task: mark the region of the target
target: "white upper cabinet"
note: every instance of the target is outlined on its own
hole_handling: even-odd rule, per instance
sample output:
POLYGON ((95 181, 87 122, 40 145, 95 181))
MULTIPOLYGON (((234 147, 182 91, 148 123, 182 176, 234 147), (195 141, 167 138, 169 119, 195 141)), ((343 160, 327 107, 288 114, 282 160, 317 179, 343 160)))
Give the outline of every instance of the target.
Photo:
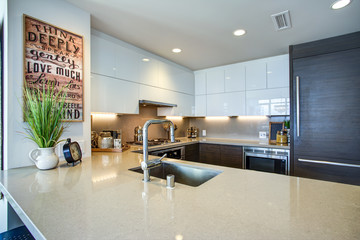
POLYGON ((221 68, 216 68, 210 69, 206 71, 206 92, 207 94, 222 93, 224 92, 224 77, 225 73, 224 72, 224 68, 220 67, 221 68))
POLYGON ((195 97, 195 116, 206 116, 206 95, 198 95, 196 96, 195 97))
POLYGON ((273 88, 275 89, 270 89, 251 91, 246 91, 246 115, 289 115, 289 88, 273 88))
POLYGON ((267 85, 267 81, 266 76, 267 78, 266 71, 266 62, 262 60, 253 60, 255 61, 250 61, 245 63, 246 67, 246 90, 266 89, 267 85))
POLYGON ((131 50, 117 44, 115 54, 116 52, 116 68, 115 66, 116 72, 116 78, 127 80, 135 82, 139 82, 140 76, 140 66, 142 58, 143 57, 139 54, 131 50))
POLYGON ((206 107, 207 105, 206 114, 208 116, 237 116, 244 115, 246 114, 245 107, 245 92, 235 92, 231 93, 227 93, 215 94, 207 95, 207 97, 206 102, 207 100, 206 107))
POLYGON ((157 110, 157 115, 160 116, 193 116, 192 108, 194 105, 194 97, 195 96, 186 94, 168 91, 171 92, 171 100, 169 101, 172 101, 177 104, 177 107, 159 107, 157 110))
MULTIPOLYGON (((93 30, 91 38, 91 66, 93 75, 92 96, 94 100, 91 107, 91 111, 102 112, 131 113, 138 113, 138 100, 140 99, 156 101, 177 104, 179 106, 171 110, 172 115, 177 116, 190 116, 195 114, 195 88, 194 75, 193 71, 147 52, 100 32, 93 30)), ((202 91, 207 91, 204 86, 202 91)), ((205 85, 206 80, 202 79, 205 85)))
POLYGON ((286 55, 282 55, 270 58, 268 58, 267 65, 267 88, 272 88, 289 87, 289 56, 287 53, 286 55))
POLYGON ((195 77, 195 95, 202 95, 206 94, 206 72, 202 71, 198 71, 194 73, 195 77))
POLYGON ((141 61, 139 64, 139 83, 157 87, 159 86, 159 61, 149 56, 143 55, 142 54, 141 61))
POLYGON ((194 76, 193 72, 187 71, 178 67, 177 67, 165 62, 159 62, 159 66, 158 70, 159 76, 159 87, 171 90, 189 94, 194 94, 194 76))
POLYGON ((244 91, 245 91, 246 74, 245 69, 245 64, 241 63, 237 63, 239 64, 234 64, 226 66, 225 69, 225 92, 244 91))
POLYGON ((96 74, 91 74, 91 112, 107 112, 118 113, 137 114, 139 113, 138 94, 138 84, 125 81, 110 77, 100 75, 96 74))
POLYGON ((91 37, 91 51, 92 55, 91 60, 91 72, 114 77, 116 76, 116 44, 108 40, 106 40, 97 36, 93 35, 91 37))

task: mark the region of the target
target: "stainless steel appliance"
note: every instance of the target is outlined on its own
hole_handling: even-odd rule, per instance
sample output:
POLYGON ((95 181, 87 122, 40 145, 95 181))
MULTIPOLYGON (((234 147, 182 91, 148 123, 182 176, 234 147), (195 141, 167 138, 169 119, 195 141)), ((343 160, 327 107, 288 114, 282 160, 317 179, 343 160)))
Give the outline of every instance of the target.
MULTIPOLYGON (((167 139, 161 138, 156 138, 154 139, 149 139, 148 142, 148 146, 154 146, 167 144, 172 142, 171 141, 167 139)), ((134 141, 130 142, 126 142, 129 144, 138 145, 143 145, 143 141, 134 141)), ((175 142, 180 142, 180 140, 179 139, 175 139, 175 142)))
POLYGON ((153 151, 149 150, 149 155, 160 156, 164 156, 162 155, 167 154, 166 157, 168 158, 181 159, 185 159, 185 147, 183 146, 179 146, 181 147, 170 148, 158 150, 153 151))
POLYGON ((285 149, 264 148, 254 147, 244 147, 244 168, 247 169, 267 172, 274 173, 289 175, 289 150, 285 149))
POLYGON ((137 142, 142 142, 143 138, 143 131, 142 133, 143 128, 140 126, 136 126, 134 130, 134 141, 137 142))
POLYGON ((114 141, 113 143, 113 137, 112 137, 110 132, 101 132, 99 133, 98 142, 98 147, 101 148, 113 148, 114 144, 113 146, 114 141))

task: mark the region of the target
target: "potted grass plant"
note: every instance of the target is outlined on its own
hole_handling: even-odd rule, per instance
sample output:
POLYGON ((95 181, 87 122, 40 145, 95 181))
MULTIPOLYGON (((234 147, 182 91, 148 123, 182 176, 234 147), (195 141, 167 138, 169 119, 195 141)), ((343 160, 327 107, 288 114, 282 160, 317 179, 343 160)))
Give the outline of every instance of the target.
POLYGON ((61 140, 59 140, 65 129, 67 127, 62 119, 65 110, 64 107, 65 96, 63 88, 59 91, 56 90, 54 84, 52 85, 43 85, 42 89, 31 88, 27 85, 24 86, 23 95, 23 111, 24 119, 26 123, 25 132, 26 137, 37 144, 38 148, 31 151, 29 154, 30 159, 34 162, 39 169, 43 170, 52 169, 58 166, 59 158, 55 153, 55 147, 61 140))

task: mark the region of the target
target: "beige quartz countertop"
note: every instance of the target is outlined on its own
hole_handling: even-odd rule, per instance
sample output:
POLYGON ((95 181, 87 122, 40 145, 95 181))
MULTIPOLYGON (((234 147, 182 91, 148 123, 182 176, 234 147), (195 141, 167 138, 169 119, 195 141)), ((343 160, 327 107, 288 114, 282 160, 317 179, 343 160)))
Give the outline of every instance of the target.
POLYGON ((360 239, 360 187, 351 185, 312 180, 268 173, 222 167, 168 159, 168 161, 205 167, 224 171, 219 175, 198 187, 192 187, 176 183, 175 189, 171 190, 166 188, 165 180, 154 178, 148 183, 143 183, 141 174, 127 170, 140 164, 143 155, 128 151, 121 153, 93 153, 93 157, 84 159, 82 163, 74 167, 68 166, 62 161, 57 169, 41 171, 34 167, 19 168, 0 172, 0 189, 27 226, 37 239, 197 239, 352 239, 360 239))

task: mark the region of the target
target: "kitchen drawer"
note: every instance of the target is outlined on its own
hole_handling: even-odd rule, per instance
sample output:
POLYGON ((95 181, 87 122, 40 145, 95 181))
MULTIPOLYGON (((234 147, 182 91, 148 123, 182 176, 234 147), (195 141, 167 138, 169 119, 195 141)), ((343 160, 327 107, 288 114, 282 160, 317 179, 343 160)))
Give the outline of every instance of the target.
MULTIPOLYGON (((294 163, 294 176, 302 177, 321 180, 337 182, 349 184, 360 185, 360 167, 350 167, 334 165, 330 165, 317 163, 307 162, 303 162, 296 160, 294 163)), ((329 160, 332 162, 340 162, 343 160, 329 160)))

